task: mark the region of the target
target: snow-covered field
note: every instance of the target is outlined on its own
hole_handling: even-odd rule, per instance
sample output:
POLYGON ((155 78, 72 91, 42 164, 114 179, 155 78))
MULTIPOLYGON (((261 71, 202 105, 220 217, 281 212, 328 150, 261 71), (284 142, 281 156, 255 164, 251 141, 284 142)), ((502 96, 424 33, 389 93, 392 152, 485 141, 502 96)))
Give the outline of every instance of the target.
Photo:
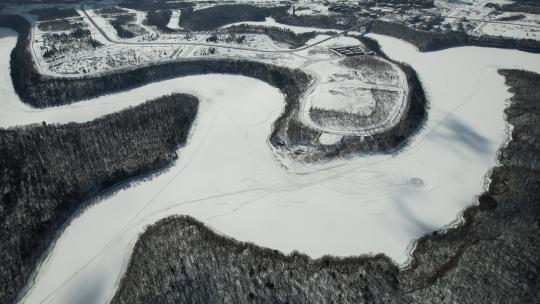
MULTIPOLYGON (((94 49, 76 40, 61 42, 45 38, 53 33, 42 32, 37 26, 33 27, 32 47, 34 56, 40 67, 42 72, 52 76, 69 76, 94 75, 115 70, 147 65, 162 62, 190 59, 204 57, 221 57, 250 59, 269 63, 285 65, 289 67, 298 67, 308 60, 304 54, 307 50, 298 50, 299 54, 290 53, 288 48, 283 49, 278 46, 266 35, 254 34, 236 35, 246 37, 240 44, 234 39, 226 42, 227 35, 219 35, 219 41, 213 43, 206 41, 213 33, 206 32, 163 34, 147 26, 143 28, 141 19, 145 17, 133 10, 128 11, 135 16, 134 25, 144 30, 147 34, 128 39, 120 39, 107 19, 96 13, 91 9, 78 10, 86 27, 90 30, 91 38, 103 44, 94 49), (47 59, 44 55, 49 49, 62 49, 47 59), (90 17, 106 35, 105 37, 92 22, 90 17)), ((318 47, 327 49, 333 45, 341 46, 345 45, 358 44, 358 41, 350 37, 337 37, 321 43, 318 47)), ((309 43, 315 43, 331 37, 326 35, 320 35, 309 43)))
MULTIPOLYGON (((387 8, 383 10, 391 13, 389 14, 378 15, 380 19, 393 22, 405 23, 412 27, 417 27, 422 23, 418 23, 418 19, 423 20, 432 20, 438 17, 442 17, 442 22, 438 21, 429 29, 433 31, 445 31, 452 30, 465 32, 472 35, 477 36, 489 35, 494 36, 500 36, 508 38, 540 40, 540 16, 535 14, 516 12, 506 12, 500 11, 489 5, 495 4, 500 5, 511 3, 513 1, 501 0, 462 0, 458 1, 450 0, 436 0, 434 8, 409 8, 405 14, 395 8, 387 8), (519 16, 523 17, 520 19, 513 20, 504 19, 510 16, 519 16)), ((421 26, 420 29, 425 30, 421 26)))
POLYGON ((171 15, 171 17, 167 27, 171 29, 176 30, 180 29, 179 22, 181 14, 181 11, 179 10, 174 10, 171 15))
MULTIPOLYGON (((279 48, 267 35, 255 34, 213 34, 209 33, 158 35, 154 40, 144 42, 121 40, 116 36, 114 29, 107 20, 90 9, 80 9, 79 13, 86 26, 99 31, 90 36, 100 35, 108 44, 91 49, 71 51, 70 45, 77 46, 80 40, 70 41, 61 46, 64 51, 55 53, 52 60, 46 61, 41 53, 46 52, 45 44, 33 43, 32 50, 43 73, 55 76, 99 75, 104 72, 165 62, 203 58, 225 58, 253 60, 290 68, 302 68, 312 74, 317 81, 307 94, 308 98, 303 98, 301 115, 300 119, 311 128, 329 133, 345 135, 370 135, 384 130, 395 125, 401 117, 406 105, 407 87, 405 76, 398 67, 381 58, 377 59, 371 56, 356 57, 365 64, 360 67, 348 67, 341 63, 342 56, 335 51, 335 47, 350 47, 365 48, 358 39, 349 36, 320 34, 307 41, 306 46, 294 50, 279 48), (342 112, 345 107, 349 113, 355 108, 359 114, 365 112, 360 108, 369 103, 361 98, 368 95, 361 90, 393 90, 399 94, 385 94, 384 100, 376 100, 376 109, 367 121, 361 117, 343 120, 343 114, 335 120, 326 119, 322 122, 317 123, 308 115, 314 99, 318 108, 342 112), (340 94, 331 93, 336 90, 340 90, 340 94), (360 118, 361 124, 356 123, 360 118), (212 36, 212 40, 206 39, 212 36)), ((32 41, 40 41, 51 33, 44 33, 34 26, 32 41)), ((141 17, 131 12, 137 23, 141 17)))
POLYGON ((225 28, 232 26, 244 24, 251 25, 258 25, 263 26, 276 27, 290 30, 296 33, 303 33, 316 31, 319 32, 330 32, 341 33, 341 30, 330 29, 326 29, 310 27, 295 26, 289 25, 284 24, 276 22, 274 18, 268 16, 265 21, 246 21, 234 23, 223 26, 225 28))
POLYGON ((93 205, 72 221, 51 249, 22 303, 101 303, 112 295, 116 281, 129 256, 131 247, 144 227, 167 215, 176 214, 192 215, 220 232, 235 238, 287 252, 298 250, 315 257, 328 253, 341 256, 383 252, 402 264, 407 260, 407 248, 412 240, 452 222, 464 207, 474 202, 474 196, 483 190, 484 175, 495 165, 495 152, 506 138, 503 110, 508 96, 503 77, 495 73, 498 67, 520 67, 540 72, 540 56, 517 51, 469 47, 422 54, 404 42, 383 36, 375 36, 389 56, 409 63, 417 70, 431 100, 430 117, 422 131, 402 153, 395 155, 360 157, 349 161, 341 160, 322 165, 302 165, 276 156, 266 140, 272 125, 283 109, 283 97, 278 90, 259 81, 239 76, 209 75, 180 78, 147 85, 137 89, 65 107, 37 110, 22 105, 13 90, 9 75, 9 53, 15 44, 14 32, 2 30, 0 36, 1 100, 0 123, 4 126, 45 121, 51 122, 85 121, 158 96, 174 92, 195 93, 201 100, 200 112, 187 145, 179 151, 181 157, 169 170, 148 180, 136 182, 93 205))

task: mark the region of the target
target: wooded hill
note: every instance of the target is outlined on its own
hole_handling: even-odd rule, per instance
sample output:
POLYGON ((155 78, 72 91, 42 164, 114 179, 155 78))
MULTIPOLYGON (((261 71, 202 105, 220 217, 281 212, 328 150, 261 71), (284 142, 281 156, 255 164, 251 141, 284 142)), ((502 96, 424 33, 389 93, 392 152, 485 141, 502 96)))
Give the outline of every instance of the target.
POLYGON ((177 158, 176 149, 185 144, 189 130, 197 112, 198 100, 190 95, 177 94, 159 98, 141 105, 85 123, 71 123, 63 125, 33 125, 0 130, 0 232, 0 303, 13 303, 17 294, 29 278, 39 259, 50 245, 56 233, 85 202, 123 181, 165 168, 177 158))

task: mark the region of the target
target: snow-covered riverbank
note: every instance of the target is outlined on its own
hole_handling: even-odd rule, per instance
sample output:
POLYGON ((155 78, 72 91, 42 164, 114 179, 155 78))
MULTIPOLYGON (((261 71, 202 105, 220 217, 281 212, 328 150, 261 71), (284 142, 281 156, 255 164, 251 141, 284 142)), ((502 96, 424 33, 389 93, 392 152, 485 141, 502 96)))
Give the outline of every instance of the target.
POLYGON ((361 157, 318 165, 305 166, 278 159, 266 141, 273 123, 283 109, 283 97, 278 90, 258 81, 240 76, 210 75, 180 78, 151 84, 129 91, 63 107, 40 110, 31 109, 23 105, 13 91, 9 74, 9 53, 15 44, 14 32, 1 30, 0 38, 0 88, 3 99, 0 103, 1 126, 42 122, 85 121, 171 92, 189 92, 201 98, 200 111, 187 146, 179 151, 180 158, 170 170, 154 178, 121 190, 94 205, 72 221, 55 244, 23 301, 27 303, 101 303, 111 296, 123 265, 129 257, 131 246, 144 227, 170 214, 188 214, 204 222, 225 235, 287 252, 297 249, 314 257, 329 254, 344 256, 366 253, 385 253, 400 263, 406 261, 408 244, 419 236, 450 223, 464 207, 474 202, 474 196, 483 190, 484 176, 495 163, 496 151, 506 138, 503 110, 508 96, 503 77, 497 74, 498 67, 520 67, 540 72, 540 56, 516 51, 467 47, 429 53, 419 53, 409 45, 393 38, 375 36, 390 57, 410 64, 418 72, 431 103, 428 120, 423 129, 403 152, 397 155, 361 157))

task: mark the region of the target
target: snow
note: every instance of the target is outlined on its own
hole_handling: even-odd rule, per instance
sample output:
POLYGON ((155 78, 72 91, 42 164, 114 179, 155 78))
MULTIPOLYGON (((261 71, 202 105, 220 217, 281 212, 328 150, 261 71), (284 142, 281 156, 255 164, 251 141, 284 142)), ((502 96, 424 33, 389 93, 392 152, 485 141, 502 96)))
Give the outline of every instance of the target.
POLYGON ((338 143, 341 140, 342 136, 342 135, 333 134, 322 132, 320 136, 319 137, 319 143, 323 145, 330 145, 338 143))
POLYGON ((307 27, 295 26, 283 24, 276 22, 274 18, 268 16, 265 21, 247 21, 234 23, 223 26, 222 28, 225 28, 237 25, 245 24, 250 25, 265 26, 282 28, 290 30, 296 33, 303 33, 316 31, 319 32, 332 32, 341 33, 341 30, 329 29, 324 29, 311 27, 307 27))
POLYGON ((311 106, 313 108, 318 108, 327 110, 331 110, 353 114, 358 114, 363 116, 367 116, 371 114, 376 106, 376 102, 370 90, 364 89, 360 89, 348 86, 343 87, 339 86, 332 86, 330 87, 322 85, 315 90, 314 94, 316 98, 313 98, 311 106))
POLYGON ((179 20, 181 15, 181 11, 179 10, 173 10, 171 16, 170 20, 167 26, 170 29, 177 30, 181 28, 179 25, 179 20))
POLYGON ((480 34, 495 36, 500 36, 521 39, 529 39, 540 40, 540 24, 536 27, 531 27, 527 28, 520 25, 516 24, 490 23, 484 23, 476 29, 480 34))
POLYGON ((329 254, 344 256, 366 253, 383 253, 403 264, 407 259, 407 247, 412 240, 452 222, 463 208, 471 204, 484 187, 484 176, 496 163, 496 151, 506 138, 503 111, 509 94, 502 78, 495 70, 500 67, 520 67, 540 72, 540 56, 513 50, 467 47, 420 54, 410 45, 396 39, 373 35, 381 44, 383 51, 391 57, 411 64, 417 71, 431 101, 428 122, 403 152, 395 155, 362 156, 349 160, 337 160, 327 164, 306 165, 279 158, 266 141, 273 123, 283 110, 284 99, 277 89, 259 81, 239 76, 209 75, 172 79, 65 107, 37 110, 22 105, 13 90, 9 75, 9 54, 15 43, 13 32, 1 30, 0 41, 1 95, 0 123, 4 126, 45 121, 51 122, 85 121, 158 96, 175 92, 194 93, 201 99, 200 112, 186 147, 180 149, 178 161, 167 171, 148 180, 138 181, 91 206, 71 222, 51 249, 22 303, 79 303, 84 300, 99 304, 110 298, 136 238, 145 226, 171 214, 188 214, 206 223, 219 232, 237 239, 288 252, 296 249, 313 257, 329 254))

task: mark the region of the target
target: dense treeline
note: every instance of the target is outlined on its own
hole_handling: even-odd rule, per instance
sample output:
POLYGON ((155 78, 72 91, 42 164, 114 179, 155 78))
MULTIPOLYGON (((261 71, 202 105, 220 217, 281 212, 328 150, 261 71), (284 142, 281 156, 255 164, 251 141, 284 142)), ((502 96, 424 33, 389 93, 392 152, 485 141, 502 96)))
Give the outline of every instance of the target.
POLYGON ((119 6, 136 10, 143 11, 169 10, 175 9, 179 9, 183 10, 186 9, 190 9, 194 6, 194 2, 168 1, 164 1, 142 0, 126 0, 118 4, 119 6))
POLYGON ((480 304, 503 303, 515 304, 540 302, 540 233, 540 133, 537 127, 540 122, 540 75, 525 71, 502 70, 513 96, 506 111, 508 122, 514 126, 510 143, 501 149, 499 156, 500 165, 490 173, 490 184, 488 190, 478 198, 478 204, 470 207, 463 212, 464 224, 456 228, 435 232, 419 239, 410 266, 399 271, 388 258, 381 256, 338 259, 327 257, 313 261, 297 252, 287 256, 275 251, 240 242, 218 235, 193 219, 185 217, 171 217, 149 227, 136 243, 128 268, 113 299, 113 303, 439 303, 469 303, 480 304))
POLYGON ((144 21, 144 24, 157 27, 160 31, 165 32, 170 32, 174 31, 167 27, 168 24, 170 20, 172 14, 172 10, 162 10, 158 11, 151 11, 147 12, 146 17, 144 21))
POLYGON ((190 217, 173 217, 161 221, 149 227, 135 245, 130 263, 112 303, 184 303, 201 304, 212 303, 216 304, 279 303, 404 303, 400 299, 405 298, 399 289, 397 280, 398 268, 385 256, 346 258, 325 257, 315 260, 297 252, 287 256, 274 250, 259 247, 252 244, 239 242, 219 235, 190 217))
MULTIPOLYGON (((408 88, 407 107, 400 121, 395 126, 384 132, 366 136, 343 136, 340 141, 332 145, 322 145, 317 141, 321 133, 304 125, 295 118, 299 115, 299 106, 295 103, 285 109, 285 114, 277 120, 273 135, 270 139, 272 144, 277 147, 283 147, 289 151, 290 156, 300 161, 311 162, 331 159, 337 157, 350 158, 362 153, 370 154, 377 153, 392 153, 406 146, 412 136, 420 130, 427 116, 428 102, 421 83, 414 69, 404 63, 396 63, 403 71, 407 79, 408 88), (299 147, 310 149, 308 153, 296 153, 299 147)), ((389 60, 381 51, 377 41, 363 36, 361 40, 369 50, 389 60)), ((330 119, 328 111, 323 119, 330 119)))
POLYGON ((352 15, 302 15, 298 16, 294 15, 290 15, 286 13, 280 12, 275 12, 272 16, 277 22, 290 25, 297 26, 312 27, 328 29, 337 29, 346 30, 354 28, 358 25, 358 21, 356 16, 352 15))
POLYGON ((274 14, 286 12, 287 7, 261 7, 250 5, 239 4, 237 5, 220 5, 198 10, 189 10, 183 11, 179 24, 183 29, 194 31, 206 31, 216 29, 227 24, 245 21, 264 21, 266 17, 274 14))
POLYGON ((400 281, 415 303, 516 303, 540 303, 540 255, 540 203, 540 131, 537 127, 540 122, 540 75, 530 72, 511 70, 503 70, 498 72, 504 76, 507 84, 514 95, 505 112, 507 120, 513 126, 510 142, 501 148, 498 155, 499 165, 490 172, 490 183, 487 191, 478 197, 478 204, 470 207, 463 212, 464 224, 457 228, 427 236, 420 239, 413 254, 413 262, 409 268, 402 273, 400 281))
POLYGON ((79 28, 85 28, 86 26, 82 18, 74 18, 70 19, 65 19, 46 21, 38 23, 38 28, 42 31, 50 31, 54 32, 61 31, 68 31, 73 30, 79 28))
POLYGON ((76 10, 69 8, 47 7, 45 8, 39 8, 31 10, 30 13, 36 15, 39 21, 44 21, 57 19, 61 19, 75 17, 80 17, 76 10))
MULTIPOLYGON (((378 134, 363 140, 357 136, 346 137, 337 145, 321 147, 315 140, 319 132, 312 130, 296 121, 299 108, 298 100, 310 81, 309 76, 300 70, 294 70, 258 62, 224 59, 205 59, 164 64, 96 77, 74 78, 56 78, 44 77, 36 72, 31 61, 23 61, 31 55, 22 56, 18 51, 12 53, 12 65, 22 67, 11 71, 16 90, 22 100, 34 106, 41 107, 63 104, 136 87, 146 83, 182 76, 214 73, 235 74, 256 78, 280 89, 286 95, 286 105, 284 114, 276 121, 271 141, 276 147, 285 146, 289 149, 299 145, 309 145, 316 149, 306 161, 315 161, 340 155, 345 156, 359 153, 388 152, 400 146, 418 129, 425 117, 426 102, 422 87, 413 70, 403 65, 409 81, 409 106, 404 119, 394 128, 383 134, 378 134)), ((25 50, 23 36, 20 34, 17 48, 25 50)), ((371 46, 375 46, 374 51, 379 49, 374 41, 364 38, 371 46)))
POLYGON ((434 51, 452 47, 463 46, 478 46, 515 49, 529 52, 540 53, 540 42, 532 39, 517 39, 492 36, 472 36, 465 33, 452 31, 450 32, 440 33, 424 31, 420 31, 410 28, 405 25, 378 20, 370 24, 368 31, 379 34, 395 37, 406 41, 416 46, 421 51, 434 51))
POLYGON ((236 33, 240 33, 263 34, 269 36, 272 40, 279 43, 283 43, 287 44, 291 48, 298 48, 304 46, 306 42, 318 35, 319 33, 315 32, 297 33, 287 29, 282 28, 262 26, 242 24, 243 25, 231 26, 226 29, 227 32, 236 33))
POLYGON ((134 14, 123 14, 125 15, 120 15, 114 16, 110 23, 113 27, 117 33, 118 38, 127 39, 136 37, 137 35, 124 27, 135 20, 135 18, 134 14))
POLYGON ((75 26, 72 30, 66 33, 45 33, 42 37, 46 44, 51 46, 43 53, 43 57, 47 59, 51 59, 66 52, 80 50, 80 49, 93 50, 104 45, 92 37, 89 29, 75 26))
POLYGON ((63 125, 33 125, 0 130, 0 236, 0 303, 12 303, 34 269, 38 260, 50 245, 55 234, 84 202, 121 181, 164 168, 176 158, 176 149, 187 141, 188 132, 197 112, 198 102, 194 96, 177 94, 159 98, 141 105, 85 123, 71 123, 63 125))

